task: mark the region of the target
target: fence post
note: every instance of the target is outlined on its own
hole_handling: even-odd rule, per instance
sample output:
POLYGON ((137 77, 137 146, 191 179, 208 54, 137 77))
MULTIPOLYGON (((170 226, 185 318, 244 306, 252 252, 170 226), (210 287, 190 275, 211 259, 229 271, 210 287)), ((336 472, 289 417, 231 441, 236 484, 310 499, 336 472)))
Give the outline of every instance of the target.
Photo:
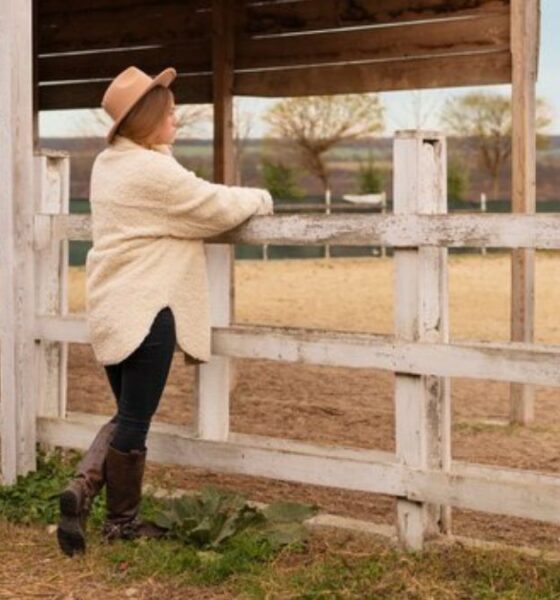
MULTIPOLYGON (((40 217, 35 221, 36 240, 35 251, 35 279, 36 315, 64 315, 68 313, 68 241, 51 241, 48 230, 43 232, 43 223, 40 217)), ((36 396, 38 400, 37 413, 43 417, 64 417, 66 412, 68 344, 61 342, 51 342, 40 340, 36 345, 36 396)), ((69 214, 69 174, 70 162, 68 153, 46 150, 42 150, 35 158, 35 204, 36 212, 43 215, 69 214)), ((44 224, 47 228, 51 224, 47 220, 44 224)))
MULTIPOLYGON (((443 378, 396 373, 395 392, 396 452, 400 463, 416 469, 450 469, 450 404, 449 381, 443 378)), ((447 249, 429 247, 395 250, 395 335, 398 340, 434 342, 448 341, 447 249)), ((403 131, 396 134, 394 144, 394 212, 400 214, 434 214, 447 212, 446 167, 446 140, 440 133, 420 131, 403 131)), ((408 548, 420 551, 426 538, 450 529, 450 514, 448 508, 404 499, 397 499, 397 525, 400 542, 408 548)))
MULTIPOLYGON (((213 83, 214 103, 214 177, 217 182, 231 185, 235 182, 234 163, 233 107, 234 18, 236 10, 234 4, 221 0, 212 0, 213 83)), ((196 426, 198 436, 205 439, 226 440, 229 434, 229 408, 230 392, 235 374, 235 366, 229 358, 213 355, 208 363, 197 368, 196 389, 196 426)), ((234 267, 234 253, 232 245, 206 245, 209 276, 212 326, 230 326, 233 317, 234 267)))
POLYGON ((34 336, 33 213, 33 147, 32 0, 0 0, 0 345, 0 414, 1 468, 3 484, 15 483, 17 476, 35 468, 36 415, 33 380, 34 336))

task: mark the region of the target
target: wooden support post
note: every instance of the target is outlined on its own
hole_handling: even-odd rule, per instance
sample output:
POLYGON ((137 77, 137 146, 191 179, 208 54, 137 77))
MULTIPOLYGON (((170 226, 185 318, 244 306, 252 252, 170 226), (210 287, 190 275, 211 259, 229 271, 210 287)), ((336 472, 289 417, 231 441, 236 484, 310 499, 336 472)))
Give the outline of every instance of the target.
POLYGON ((34 393, 34 317, 33 230, 33 168, 32 41, 32 0, 0 0, 0 264, 0 423, 2 479, 4 483, 13 483, 17 476, 35 469, 36 407, 34 393))
MULTIPOLYGON (((35 277, 36 311, 38 315, 66 315, 68 311, 68 241, 50 240, 50 219, 35 220, 35 277)), ((68 344, 41 340, 36 345, 36 395, 38 399, 38 415, 43 417, 64 417, 66 412, 67 374, 68 344)), ((68 153, 44 150, 35 159, 35 202, 36 212, 43 215, 69 214, 69 168, 70 162, 68 153)))
MULTIPOLYGON (((212 13, 214 120, 214 178, 216 182, 232 185, 234 181, 233 89, 234 31, 235 3, 224 0, 212 0, 212 13)), ((230 358, 213 356, 208 363, 198 367, 196 421, 198 435, 204 439, 225 440, 229 434, 229 398, 232 376, 230 358)), ((233 316, 233 270, 234 260, 233 247, 229 245, 206 245, 206 251, 210 284, 210 296, 212 315, 212 326, 230 326, 233 316)))
MULTIPOLYGON (((512 96, 512 211, 516 213, 533 214, 536 209, 536 147, 535 104, 539 24, 539 0, 512 0, 511 5, 512 96)), ((535 251, 531 249, 512 250, 511 263, 511 340, 532 343, 534 336, 535 258, 535 251)), ((534 388, 528 385, 512 384, 510 390, 510 420, 515 423, 528 424, 534 420, 534 388)))
MULTIPOLYGON (((397 373, 395 383, 396 450, 399 461, 412 468, 449 470, 451 457, 450 446, 450 405, 449 380, 433 376, 420 376, 397 373)), ((447 249, 432 247, 395 250, 395 336, 404 341, 447 342, 449 337, 448 317, 447 249)), ((396 134, 394 145, 394 212, 400 214, 435 214, 447 212, 446 167, 446 139, 438 133, 415 131, 403 131, 396 134)), ((396 502, 399 539, 406 548, 421 550, 425 539, 442 531, 448 531, 450 526, 449 510, 443 507, 401 499, 396 502)))

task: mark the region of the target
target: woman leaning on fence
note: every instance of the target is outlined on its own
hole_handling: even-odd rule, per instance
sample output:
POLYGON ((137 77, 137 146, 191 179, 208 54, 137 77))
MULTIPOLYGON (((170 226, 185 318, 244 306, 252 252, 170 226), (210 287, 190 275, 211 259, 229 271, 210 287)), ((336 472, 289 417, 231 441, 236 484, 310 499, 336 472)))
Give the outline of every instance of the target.
POLYGON ((90 195, 94 243, 86 262, 87 317, 90 339, 96 358, 104 367, 117 404, 116 416, 101 428, 78 466, 76 475, 60 495, 60 520, 57 533, 60 547, 68 556, 85 550, 85 523, 93 499, 106 483, 107 511, 103 532, 107 540, 161 535, 156 525, 140 522, 138 514, 146 455, 146 437, 166 382, 176 342, 191 363, 208 362, 210 355, 210 328, 209 297, 203 239, 236 227, 254 214, 272 214, 272 199, 266 190, 212 184, 197 177, 173 158, 171 150, 177 127, 173 94, 169 87, 177 75, 170 67, 153 79, 135 67, 129 67, 112 81, 103 97, 102 106, 115 122, 107 135, 108 147, 97 156, 92 169, 90 195))

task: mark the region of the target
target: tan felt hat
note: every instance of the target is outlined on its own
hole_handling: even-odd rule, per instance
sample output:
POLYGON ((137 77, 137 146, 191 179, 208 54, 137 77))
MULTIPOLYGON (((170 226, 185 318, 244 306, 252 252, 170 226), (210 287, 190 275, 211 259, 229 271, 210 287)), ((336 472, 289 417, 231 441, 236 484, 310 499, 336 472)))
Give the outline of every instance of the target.
POLYGON ((154 78, 151 77, 135 66, 130 66, 114 78, 104 94, 101 105, 114 122, 107 136, 107 142, 111 142, 120 124, 139 100, 147 94, 150 90, 159 85, 167 87, 173 82, 177 74, 174 68, 167 68, 154 78))

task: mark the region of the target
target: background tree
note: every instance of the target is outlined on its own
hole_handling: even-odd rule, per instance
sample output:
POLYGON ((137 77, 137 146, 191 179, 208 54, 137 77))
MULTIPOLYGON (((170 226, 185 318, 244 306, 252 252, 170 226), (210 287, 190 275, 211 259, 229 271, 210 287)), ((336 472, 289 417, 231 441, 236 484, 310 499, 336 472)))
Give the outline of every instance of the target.
MULTIPOLYGON (((499 179, 502 168, 511 155, 512 112, 510 98, 500 94, 480 93, 476 92, 450 98, 444 105, 441 120, 443 125, 450 133, 460 136, 474 138, 478 146, 480 165, 487 171, 491 178, 493 198, 497 198, 499 194, 499 179)), ((547 142, 543 136, 544 130, 551 124, 551 115, 549 107, 544 100, 538 98, 536 106, 536 120, 537 142, 541 147, 547 142)))
POLYGON ((447 177, 447 181, 448 197, 450 201, 455 201, 459 202, 464 200, 468 192, 470 181, 470 174, 468 168, 463 164, 454 159, 448 162, 447 177))
POLYGON ((295 170, 291 167, 281 162, 265 158, 262 161, 262 174, 264 187, 269 190, 271 194, 274 198, 285 199, 302 199, 303 193, 296 183, 295 174, 295 170))
MULTIPOLYGON (((177 139, 200 134, 200 128, 211 122, 212 116, 212 109, 210 105, 177 105, 176 112, 178 119, 178 128, 177 139)), ((93 137, 101 135, 107 132, 112 125, 112 119, 101 109, 91 109, 88 114, 87 121, 85 119, 81 128, 84 137, 93 137)))
POLYGON ((383 131, 383 108, 377 94, 352 95, 314 96, 279 100, 263 117, 270 127, 270 135, 290 141, 299 156, 302 166, 319 179, 326 194, 329 187, 329 175, 325 157, 327 152, 342 142, 372 135, 383 131))
POLYGON ((252 130, 254 122, 254 114, 243 106, 245 99, 241 98, 234 98, 233 119, 234 153, 234 163, 235 185, 243 185, 243 171, 244 163, 248 150, 252 130))
POLYGON ((370 151, 366 160, 359 163, 358 172, 358 185, 360 194, 378 194, 384 191, 385 183, 385 173, 376 165, 371 152, 370 151))

